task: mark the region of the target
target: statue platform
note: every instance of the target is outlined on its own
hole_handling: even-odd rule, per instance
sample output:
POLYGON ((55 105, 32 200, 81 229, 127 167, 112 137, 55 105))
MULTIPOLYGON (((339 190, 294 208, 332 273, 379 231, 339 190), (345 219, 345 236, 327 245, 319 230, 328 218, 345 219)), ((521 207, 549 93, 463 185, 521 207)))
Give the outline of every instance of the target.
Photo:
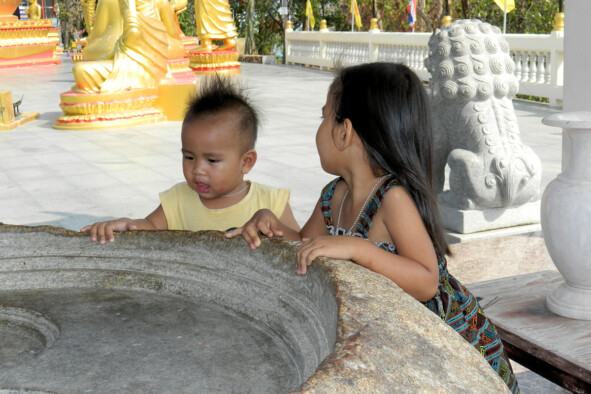
POLYGON ((195 50, 187 54, 190 60, 190 69, 197 75, 203 75, 216 74, 231 75, 240 73, 240 64, 238 60, 240 55, 239 51, 235 49, 231 50, 223 51, 203 51, 195 50))
POLYGON ((0 131, 7 131, 16 128, 33 120, 39 117, 39 112, 24 112, 15 117, 14 121, 7 123, 0 123, 0 131))
POLYGON ((60 95, 60 107, 65 114, 59 116, 53 127, 57 129, 99 129, 157 123, 165 121, 181 121, 184 116, 185 106, 179 104, 186 102, 197 89, 197 81, 194 74, 190 69, 188 59, 182 59, 172 59, 168 61, 171 77, 164 80, 155 88, 134 89, 121 92, 105 93, 81 93, 70 90, 60 95))
POLYGON ((32 112, 18 113, 18 107, 22 99, 17 103, 13 103, 12 95, 11 91, 0 92, 0 131, 7 131, 29 122, 39 117, 39 112, 32 112))
POLYGON ((61 60, 57 56, 58 46, 59 42, 58 29, 52 27, 52 22, 50 19, 24 20, 13 19, 3 15, 0 19, 0 68, 19 67, 53 64, 61 64, 61 60))

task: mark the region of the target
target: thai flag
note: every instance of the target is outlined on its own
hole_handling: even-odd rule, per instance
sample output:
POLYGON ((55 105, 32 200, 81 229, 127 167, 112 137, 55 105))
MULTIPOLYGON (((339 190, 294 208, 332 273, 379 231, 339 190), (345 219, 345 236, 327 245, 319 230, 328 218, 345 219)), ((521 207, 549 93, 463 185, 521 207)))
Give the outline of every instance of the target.
POLYGON ((408 15, 408 23, 413 29, 414 31, 414 27, 416 20, 416 16, 417 0, 409 0, 409 4, 407 8, 408 15))

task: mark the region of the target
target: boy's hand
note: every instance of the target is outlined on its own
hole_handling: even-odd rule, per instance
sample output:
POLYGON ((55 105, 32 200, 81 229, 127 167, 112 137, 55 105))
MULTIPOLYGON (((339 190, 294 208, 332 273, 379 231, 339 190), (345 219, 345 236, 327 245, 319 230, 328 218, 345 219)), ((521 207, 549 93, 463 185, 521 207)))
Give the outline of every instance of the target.
POLYGON ((225 236, 228 238, 232 238, 238 236, 242 236, 252 250, 256 249, 260 246, 261 242, 259 235, 260 233, 268 237, 283 237, 283 232, 280 228, 280 221, 269 209, 263 209, 256 212, 253 216, 244 226, 231 231, 226 232, 225 236))
POLYGON ((115 220, 95 223, 91 225, 83 227, 80 231, 83 232, 90 232, 91 241, 94 242, 98 239, 101 244, 105 244, 107 239, 111 242, 115 241, 113 233, 115 231, 119 232, 126 231, 134 231, 138 229, 134 220, 125 218, 115 220))

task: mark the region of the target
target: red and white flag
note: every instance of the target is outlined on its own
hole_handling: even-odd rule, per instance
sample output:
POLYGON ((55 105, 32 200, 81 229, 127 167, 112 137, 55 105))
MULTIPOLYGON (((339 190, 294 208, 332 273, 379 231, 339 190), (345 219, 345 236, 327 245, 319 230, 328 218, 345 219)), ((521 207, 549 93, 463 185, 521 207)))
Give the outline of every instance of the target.
POLYGON ((416 19, 417 0, 409 0, 409 4, 407 8, 408 16, 408 23, 413 30, 414 30, 415 23, 417 18, 416 19))

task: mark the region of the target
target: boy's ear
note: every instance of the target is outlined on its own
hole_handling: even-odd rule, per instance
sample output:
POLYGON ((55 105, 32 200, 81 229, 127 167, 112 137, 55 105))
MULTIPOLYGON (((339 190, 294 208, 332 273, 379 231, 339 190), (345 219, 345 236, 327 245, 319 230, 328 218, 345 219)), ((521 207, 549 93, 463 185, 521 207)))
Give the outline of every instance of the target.
POLYGON ((247 174, 252 169, 256 162, 257 158, 257 154, 255 150, 251 149, 244 153, 242 157, 242 172, 243 174, 247 174))
POLYGON ((341 125, 337 126, 337 129, 334 134, 335 144, 338 149, 342 151, 348 148, 352 143, 355 131, 354 131, 351 120, 347 118, 345 118, 341 125))

